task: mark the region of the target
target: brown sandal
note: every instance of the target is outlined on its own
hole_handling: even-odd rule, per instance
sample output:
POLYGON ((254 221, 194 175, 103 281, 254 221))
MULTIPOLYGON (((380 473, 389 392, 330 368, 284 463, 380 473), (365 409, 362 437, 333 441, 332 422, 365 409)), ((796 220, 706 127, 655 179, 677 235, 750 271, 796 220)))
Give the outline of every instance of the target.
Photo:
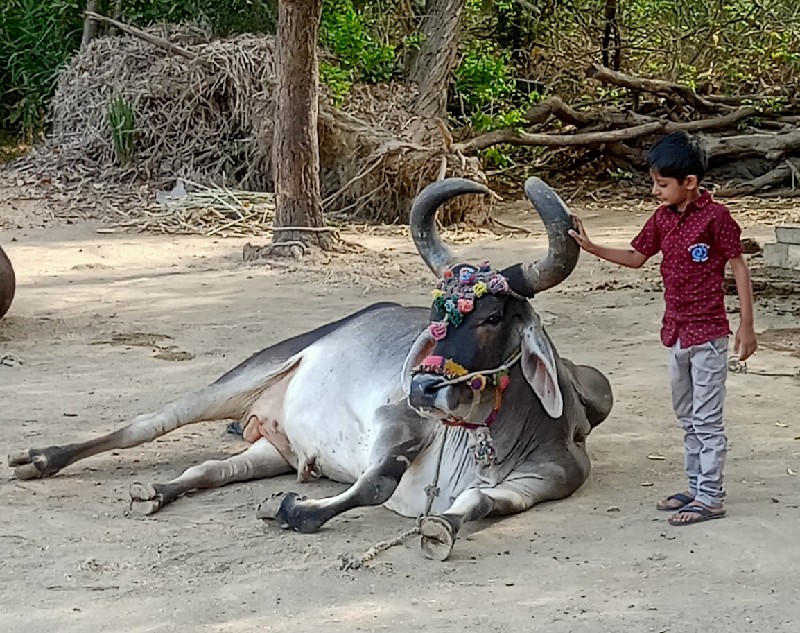
POLYGON ((701 504, 700 503, 687 505, 680 509, 674 516, 669 518, 669 524, 673 526, 681 526, 693 524, 715 519, 726 517, 726 512, 723 508, 711 509, 701 504), (681 514, 686 515, 693 515, 685 520, 676 518, 681 514))
POLYGON ((693 502, 694 498, 684 493, 677 493, 666 497, 668 498, 663 499, 656 504, 656 508, 660 511, 676 511, 693 502), (670 503, 674 501, 678 503, 670 503))

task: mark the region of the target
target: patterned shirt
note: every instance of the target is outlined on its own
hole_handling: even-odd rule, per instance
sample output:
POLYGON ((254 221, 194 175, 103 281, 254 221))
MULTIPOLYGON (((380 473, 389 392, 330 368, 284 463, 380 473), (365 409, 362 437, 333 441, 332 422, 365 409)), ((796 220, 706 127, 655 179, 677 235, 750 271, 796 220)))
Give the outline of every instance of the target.
POLYGON ((689 204, 683 214, 669 204, 659 207, 631 244, 634 249, 649 258, 661 251, 663 258, 660 269, 663 280, 666 307, 661 334, 662 343, 671 348, 679 339, 682 349, 731 334, 724 302, 724 271, 727 261, 742 255, 740 240, 741 230, 727 207, 714 201, 708 191, 703 191, 697 199, 689 204))

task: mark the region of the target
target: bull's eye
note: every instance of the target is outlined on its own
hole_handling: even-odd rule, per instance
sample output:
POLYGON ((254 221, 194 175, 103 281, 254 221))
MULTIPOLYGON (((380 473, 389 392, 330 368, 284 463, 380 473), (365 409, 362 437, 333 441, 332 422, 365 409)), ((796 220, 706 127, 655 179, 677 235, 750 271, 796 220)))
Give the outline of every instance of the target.
POLYGON ((491 325, 499 325, 502 321, 502 315, 498 313, 495 313, 488 316, 483 322, 484 324, 491 325))

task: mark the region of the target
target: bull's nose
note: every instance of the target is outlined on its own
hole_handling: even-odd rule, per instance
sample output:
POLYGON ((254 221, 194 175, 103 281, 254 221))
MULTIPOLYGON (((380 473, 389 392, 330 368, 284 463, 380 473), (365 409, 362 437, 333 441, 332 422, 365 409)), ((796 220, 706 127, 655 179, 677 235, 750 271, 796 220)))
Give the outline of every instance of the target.
POLYGON ((418 407, 431 408, 435 407, 438 393, 437 387, 443 380, 437 376, 421 375, 417 375, 412 379, 410 387, 409 400, 411 406, 418 407))
POLYGON ((442 395, 440 391, 442 380, 439 376, 431 376, 424 374, 420 374, 411 379, 411 388, 407 398, 412 407, 422 407, 431 409, 442 403, 437 403, 437 399, 440 400, 442 395))
POLYGON ((459 406, 460 391, 455 385, 443 385, 444 379, 438 376, 419 374, 412 379, 409 393, 408 402, 412 407, 419 408, 435 409, 447 413, 453 412, 459 406))

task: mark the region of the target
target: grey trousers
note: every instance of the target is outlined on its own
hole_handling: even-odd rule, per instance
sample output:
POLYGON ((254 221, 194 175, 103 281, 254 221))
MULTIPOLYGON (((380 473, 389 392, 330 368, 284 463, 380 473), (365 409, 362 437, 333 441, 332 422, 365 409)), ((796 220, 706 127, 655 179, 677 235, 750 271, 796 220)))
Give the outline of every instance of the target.
POLYGON ((703 344, 681 349, 679 340, 671 349, 669 359, 669 372, 672 394, 673 409, 684 432, 685 454, 685 468, 688 478, 688 490, 700 502, 710 506, 720 506, 725 496, 723 481, 723 471, 727 448, 727 442, 723 421, 723 408, 726 390, 728 337, 722 337, 703 344))

